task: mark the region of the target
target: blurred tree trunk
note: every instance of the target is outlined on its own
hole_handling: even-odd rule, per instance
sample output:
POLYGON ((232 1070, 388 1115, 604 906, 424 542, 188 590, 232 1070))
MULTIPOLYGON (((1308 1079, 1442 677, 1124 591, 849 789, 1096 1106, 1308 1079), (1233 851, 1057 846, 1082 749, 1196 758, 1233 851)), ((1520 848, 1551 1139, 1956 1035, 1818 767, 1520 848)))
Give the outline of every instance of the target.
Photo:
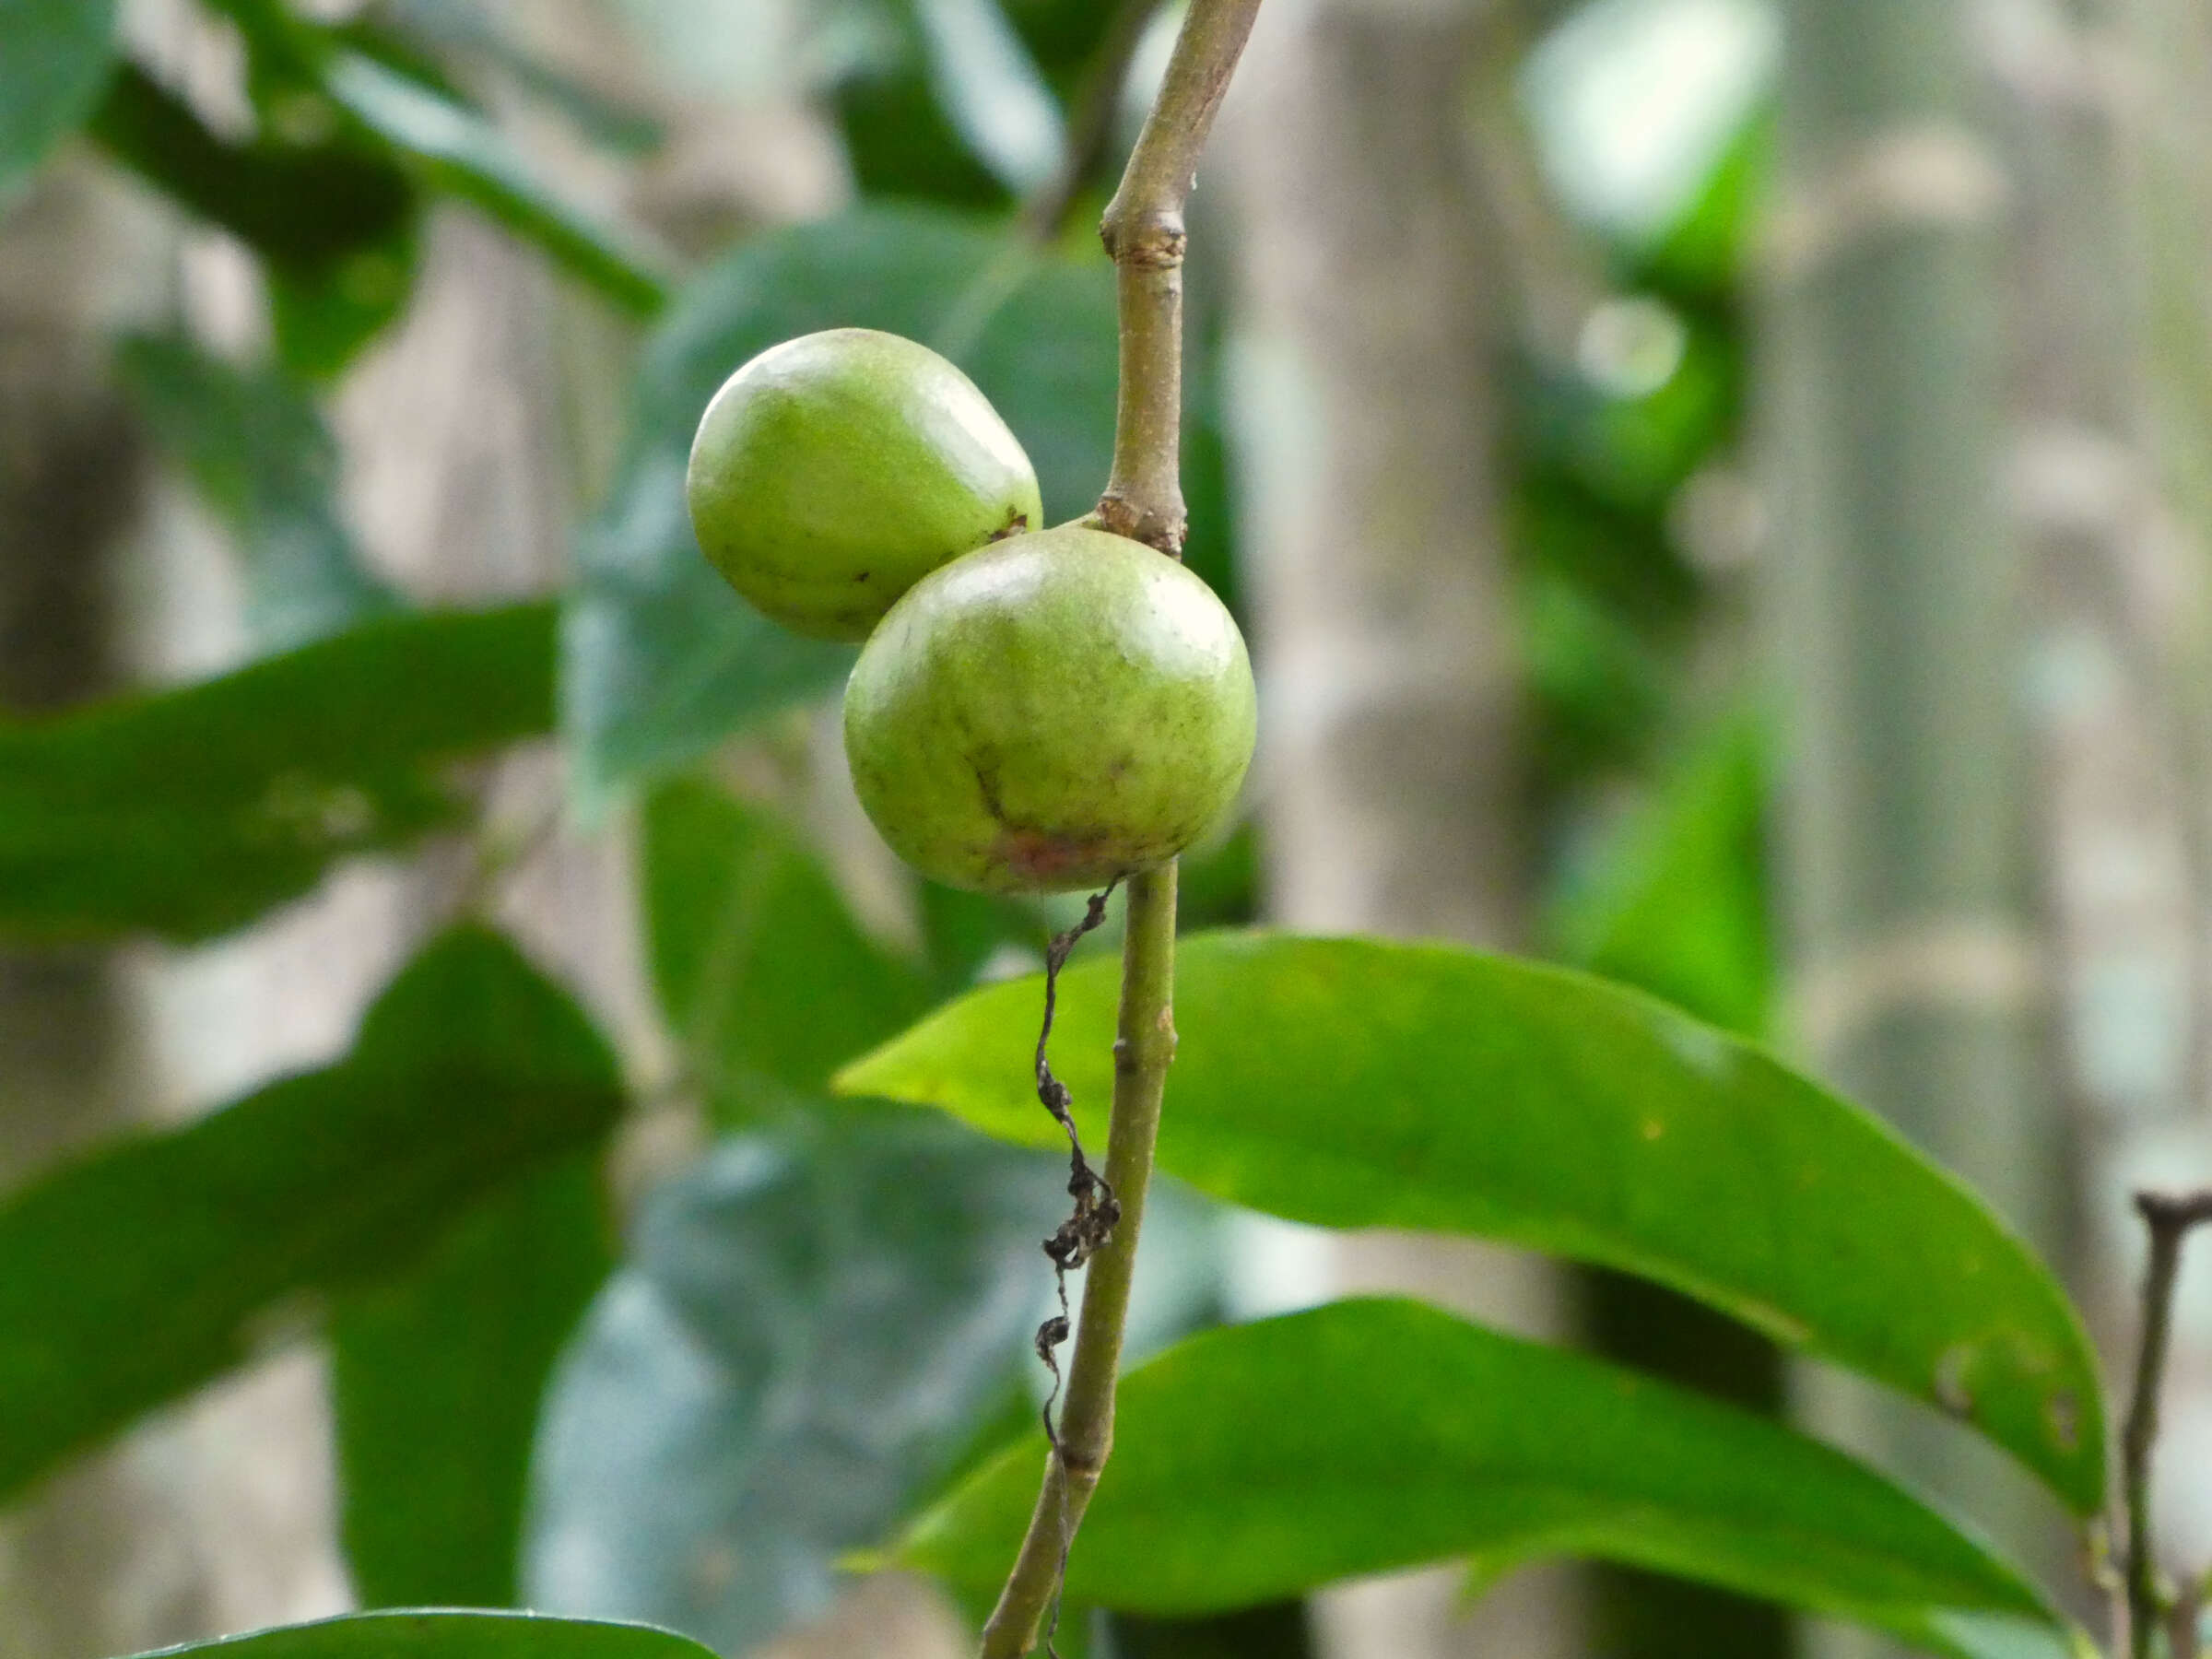
MULTIPOLYGON (((145 313, 159 282, 161 244, 123 195, 75 156, 49 171, 7 217, 0 244, 0 708, 11 713, 63 708, 108 688, 115 669, 113 596, 124 546, 140 527, 146 460, 140 438, 106 374, 105 329, 145 313)), ((146 1559, 147 1494, 143 1474, 124 1456, 84 1461, 48 1483, 0 1524, 0 1654, 15 1659, 74 1659, 136 1646, 194 1593, 193 1583, 146 1559)), ((96 949, 0 951, 0 1187, 13 1187, 45 1162, 115 1127, 129 1115, 131 1086, 127 1026, 109 958, 96 949)))
MULTIPOLYGON (((1266 711, 1258 784, 1269 913, 1286 925, 1507 943, 1521 932, 1524 884, 1516 694, 1493 454, 1502 256, 1483 215, 1467 122, 1467 96, 1491 8, 1470 0, 1277 0, 1264 10, 1218 141, 1235 192, 1243 306, 1237 346, 1243 554, 1266 711)), ((1565 1576, 1550 1571, 1516 1579, 1466 1612, 1452 1569, 1333 1591, 1319 1602, 1324 1645, 1348 1659, 1406 1659, 1493 1652, 1531 1659, 1581 1650, 1565 1576)), ((1526 1259, 1478 1246, 1384 1235, 1346 1240, 1334 1264, 1335 1288, 1407 1288, 1522 1329, 1557 1324, 1550 1277, 1526 1259)))
MULTIPOLYGON (((2142 1239, 2127 1198, 2134 1186, 2181 1188, 2212 1182, 2212 1130, 2203 1107, 2212 1057, 2211 935, 2212 637, 2205 563, 2212 538, 2205 444, 2212 439, 2212 288, 2205 276, 2212 215, 2201 169, 2212 131, 2212 29, 2201 6, 2161 0, 2006 0, 1985 7, 1982 43, 2008 122, 2006 153, 2016 158, 2019 270, 2010 502, 2029 550, 2034 605, 2030 680, 2040 764, 2039 830, 2070 1097, 2083 1149, 2084 1287, 2098 1333, 2119 1377, 2132 1365, 2142 1239)), ((2212 1562, 2212 1303, 2184 1298, 2177 1322, 2158 1499, 2171 1569, 2202 1574, 2212 1562)))
MULTIPOLYGON (((1994 148, 1970 115, 1965 7, 1925 0, 1796 1, 1784 6, 1782 182, 1770 229, 1763 384, 1778 519, 1772 640, 1786 700, 1783 899, 1791 938, 1794 1033, 1816 1067, 1983 1191, 2054 1262, 2066 1259, 2068 1164, 2065 1128, 2048 1077, 2038 941, 2027 876, 2024 770, 2018 700, 2019 558, 1998 505, 2003 349, 1996 237, 2007 182, 1994 148)), ((2015 1471, 1900 1405, 1810 1376, 1806 1394, 1823 1424, 2048 1562, 2035 1500, 2015 1471)), ((1880 1643, 1840 1635, 1820 1652, 1880 1652, 1880 1643)))

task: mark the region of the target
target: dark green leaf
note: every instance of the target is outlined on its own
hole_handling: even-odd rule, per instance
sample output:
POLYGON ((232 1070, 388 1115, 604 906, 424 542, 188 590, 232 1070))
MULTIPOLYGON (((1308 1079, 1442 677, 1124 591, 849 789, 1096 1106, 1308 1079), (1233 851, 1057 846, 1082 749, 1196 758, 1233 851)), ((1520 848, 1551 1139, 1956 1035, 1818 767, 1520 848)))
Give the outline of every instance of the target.
POLYGON ((323 270, 406 230, 417 207, 406 176, 390 161, 341 140, 298 145, 269 140, 233 144, 212 133, 184 101, 135 64, 124 64, 112 78, 92 123, 92 134, 116 157, 180 205, 230 231, 276 265, 294 270, 323 270))
POLYGON ((465 926, 434 942, 376 1001, 344 1064, 276 1083, 188 1127, 123 1142, 37 1182, 0 1207, 0 1490, 14 1490, 65 1456, 222 1372, 329 1293, 402 1273, 475 1205, 511 1181, 601 1141, 622 1108, 612 1056, 574 1005, 497 935, 465 926))
MULTIPOLYGON (((1113 1462, 1085 1520, 1067 1571, 1070 1597, 1149 1613, 1196 1612, 1241 1606, 1357 1575, 1467 1556, 1487 1574, 1543 1554, 1594 1556, 1677 1573, 1871 1624, 1948 1655, 1990 1654, 1977 1625, 2055 1659, 2070 1652, 2065 1629, 2018 1573, 1912 1497, 1837 1452, 1741 1411, 1590 1359, 1499 1335, 1418 1303, 1363 1300, 1198 1335, 1128 1375, 1120 1390, 1113 1462)), ((994 1583, 1012 1558, 1035 1500, 1040 1447, 1028 1440, 1005 1453, 914 1524, 896 1558, 971 1586, 994 1583)))
POLYGON ((761 348, 806 332, 836 325, 873 326, 924 341, 959 360, 1006 417, 1036 464, 1049 519, 1088 512, 1105 478, 1112 432, 1115 344, 1111 274, 1103 260, 1080 267, 1028 256, 982 222, 930 211, 876 207, 753 240, 688 288, 648 346, 637 384, 631 448, 608 503, 580 543, 581 587, 563 629, 563 711, 587 798, 685 764, 744 724, 839 683, 853 653, 786 635, 733 595, 696 549, 682 488, 687 457, 700 412, 725 377, 761 348))
POLYGON ((332 1388, 345 1550, 355 1595, 371 1606, 519 1605, 518 1574, 528 1466, 541 1401, 555 1358, 612 1267, 597 1159, 583 1153, 517 1182, 465 1218, 404 1279, 347 1296, 335 1308, 332 1326, 332 1388))
MULTIPOLYGON (((2103 1501, 2104 1424, 2095 1359, 2064 1292, 2030 1252, 1963 1186, 1925 1160, 1886 1125, 1749 1047, 1646 997, 1571 972, 1439 947, 1226 933, 1188 939, 1178 955, 1176 1021, 1182 1035, 1159 1152, 1163 1167, 1214 1195, 1319 1225, 1408 1227, 1477 1233, 1634 1273, 1699 1298, 1786 1345, 1829 1358, 1957 1414, 2040 1474, 2079 1513, 2103 1501)), ((840 1088, 941 1106, 993 1135, 1050 1145, 1023 1063, 1040 990, 1031 979, 974 992, 839 1077, 840 1088)), ((1064 978, 1053 1055, 1088 1135, 1100 1135, 1112 1082, 1114 967, 1093 959, 1064 978)))
POLYGON ((1057 171, 1065 144, 1061 111, 1019 35, 1013 29, 996 0, 902 0, 922 44, 932 90, 939 108, 971 150, 1011 193, 1021 194, 1037 186, 1057 171))
POLYGON ((680 780, 663 786, 649 800, 644 816, 641 879, 654 983, 665 1017, 722 1123, 732 1127, 759 1114, 766 1101, 791 1090, 818 1092, 835 1067, 900 1029, 929 1003, 923 974, 862 932, 830 878, 802 842, 761 814, 700 780, 680 780))
POLYGON ((925 880, 917 883, 933 994, 937 1000, 971 988, 994 957, 1009 948, 1025 953, 1031 966, 1041 966, 1044 946, 1051 931, 1042 910, 1033 902, 963 891, 925 880))
POLYGON ((651 316, 665 303, 666 284, 652 260, 627 234, 590 215, 551 188, 501 131, 474 111, 363 53, 341 50, 329 53, 320 64, 320 80, 332 98, 362 124, 424 165, 431 182, 477 206, 520 237, 539 247, 574 276, 635 315, 651 316))
POLYGON ((702 1166, 655 1193, 640 1225, 634 1261, 606 1289, 558 1373, 540 1442, 524 1582, 532 1605, 582 1614, 653 1618, 738 1653, 827 1606, 845 1552, 877 1540, 962 1449, 975 1421, 1014 1389, 1052 1284, 1039 1241, 1065 1206, 1065 1160, 998 1148, 925 1115, 897 1113, 724 1142, 702 1166))
POLYGON ((116 7, 113 0, 0 0, 0 193, 39 163, 55 142, 86 117, 97 100, 112 62, 116 7))
POLYGON ((706 1650, 684 1637, 644 1626, 559 1619, 516 1613, 431 1611, 401 1611, 360 1614, 162 1650, 160 1655, 210 1654, 219 1659, 712 1659, 706 1650))
POLYGON ((112 157, 190 211, 232 233, 262 257, 269 281, 280 355, 296 371, 317 375, 334 371, 402 309, 412 285, 420 205, 414 186, 386 149, 345 132, 308 144, 265 139, 233 144, 211 133, 185 103, 135 65, 125 64, 113 76, 88 129, 112 157))
POLYGON ((367 573, 335 509, 337 447, 312 400, 300 386, 275 369, 243 370, 217 359, 182 336, 146 336, 126 339, 118 351, 118 368, 159 442, 191 478, 205 502, 231 533, 246 575, 248 624, 263 650, 280 650, 306 642, 399 606, 392 592, 367 573))
POLYGON ((530 605, 481 612, 425 613, 387 618, 237 672, 174 691, 121 699, 42 721, 0 724, 0 935, 95 936, 140 928, 187 940, 218 935, 310 889, 336 859, 397 846, 458 819, 458 801, 439 770, 455 759, 546 731, 551 721, 552 616, 547 606, 530 605))
POLYGON ((1767 792, 1763 724, 1748 712, 1738 712, 1704 738, 1657 790, 1649 805, 1621 828, 1555 906, 1550 927, 1562 959, 1673 1001, 1690 1012, 1741 1034, 1757 1036, 1765 1030, 1772 973, 1765 880, 1764 820, 1767 792))

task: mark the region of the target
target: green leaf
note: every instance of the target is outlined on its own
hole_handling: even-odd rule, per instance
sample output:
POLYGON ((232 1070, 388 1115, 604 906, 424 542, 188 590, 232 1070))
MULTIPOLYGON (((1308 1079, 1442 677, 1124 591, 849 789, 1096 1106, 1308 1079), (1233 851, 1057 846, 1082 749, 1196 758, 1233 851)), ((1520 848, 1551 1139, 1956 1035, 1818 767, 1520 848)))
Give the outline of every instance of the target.
POLYGON ((419 195, 387 147, 349 131, 307 143, 261 137, 247 143, 227 142, 207 128, 189 106, 136 65, 125 63, 113 76, 88 128, 109 155, 185 208, 238 237, 262 258, 270 289, 279 356, 296 372, 324 376, 341 368, 362 344, 399 313, 411 289, 416 264, 419 195))
POLYGON ((420 613, 388 618, 178 691, 128 697, 35 722, 0 722, 0 937, 96 937, 141 928, 186 941, 218 935, 311 889, 336 859, 398 846, 459 819, 459 801, 440 770, 452 760, 547 730, 551 721, 552 618, 547 606, 527 605, 480 612, 420 613))
POLYGON ((125 339, 118 349, 118 369, 157 440, 189 477, 205 502, 231 534, 245 569, 248 626, 265 651, 299 645, 399 607, 396 595, 367 572, 335 506, 338 465, 336 445, 313 401, 299 384, 276 369, 243 370, 216 358, 185 337, 143 335, 125 339))
POLYGON ((1554 904, 1549 928, 1563 959, 1654 994, 1733 1031, 1756 1037, 1765 1030, 1772 977, 1764 857, 1767 786, 1763 724, 1752 712, 1739 710, 1708 734, 1659 785, 1653 798, 1618 831, 1554 904))
POLYGON ((1039 1242, 1065 1206, 1065 1159, 999 1148, 924 1113, 827 1113, 776 1135, 735 1138, 652 1195, 638 1227, 633 1261, 608 1285, 558 1372, 539 1442, 524 1584, 532 1605, 580 1614, 647 1618, 692 1631, 725 1653, 748 1652, 793 1621, 822 1612, 840 1584, 839 1561, 853 1548, 877 1541, 969 1444, 976 1420, 1014 1392, 1052 1285, 1039 1242))
MULTIPOLYGON (((1349 1577, 1465 1556, 1490 1571, 1541 1555, 1591 1556, 1688 1576, 1886 1629, 1947 1655, 1977 1653, 1954 1634, 1961 1615, 2015 1632, 2054 1659, 2067 1652, 2064 1628, 2018 1572, 1910 1495, 1836 1451, 1736 1409, 1591 1359, 1509 1338, 1408 1300, 1355 1300, 1197 1336, 1127 1375, 1120 1388, 1113 1462, 1085 1520, 1067 1570, 1069 1598, 1146 1613, 1194 1613, 1241 1606, 1349 1577)), ((1030 1439, 1009 1448, 912 1526, 896 1559, 971 1586, 994 1583, 1012 1558, 1034 1503, 1041 1448, 1030 1439)))
POLYGON ((300 1320, 317 1297, 405 1272, 460 1218, 507 1182, 601 1141, 622 1109, 611 1054, 574 1005, 497 935, 463 926, 436 940, 376 1001, 344 1064, 277 1082, 186 1128, 122 1141, 37 1182, 0 1207, 0 1491, 12 1490, 143 1413, 210 1380, 300 1320))
POLYGON ((649 318, 667 300, 666 283, 651 258, 626 233, 591 215, 550 187, 504 134, 476 112, 361 52, 340 50, 327 53, 320 63, 320 83, 337 103, 368 128, 424 165, 431 183, 472 204, 523 239, 540 248, 571 274, 633 315, 649 318))
MULTIPOLYGON (((1653 1000, 1574 973, 1446 947, 1249 934, 1200 935, 1179 950, 1176 1021, 1182 1036, 1159 1148, 1161 1166, 1218 1197, 1327 1227, 1391 1226, 1476 1233, 1637 1274, 1701 1300, 1788 1346, 1822 1356, 1949 1410, 2020 1459, 2081 1514, 2102 1503, 2105 1430, 2095 1359, 2063 1290, 2025 1245, 1971 1193, 1874 1118, 1747 1046, 1653 1000)), ((1049 1146, 1054 1127, 1033 1101, 1027 1062, 1040 988, 1032 978, 973 992, 838 1077, 840 1089, 936 1105, 1004 1139, 1049 1146)), ((1112 1089, 1114 964, 1093 959, 1063 978, 1053 1054, 1087 1135, 1100 1135, 1112 1089)))
POLYGON ((366 1606, 515 1606, 527 1473, 541 1401, 555 1359, 613 1266, 596 1157, 582 1153, 518 1181, 467 1217, 405 1278, 345 1297, 332 1319, 332 1388, 345 1550, 355 1594, 366 1606))
POLYGON ((971 150, 1011 193, 1024 194, 1052 177, 1059 167, 1066 141, 1060 109, 1020 36, 1011 27, 996 0, 903 0, 922 44, 933 93, 947 119, 971 150))
POLYGON ((1105 478, 1112 432, 1115 347, 1111 272, 1102 260, 1082 267, 1025 254, 983 221, 914 208, 866 207, 838 218, 754 238, 688 288, 648 344, 636 386, 630 450, 609 500, 579 544, 581 584, 563 626, 563 713, 585 799, 600 799, 629 782, 680 768, 745 724, 839 684, 853 655, 849 650, 788 636, 735 597, 698 552, 688 518, 682 480, 699 414, 725 377, 767 346, 819 328, 850 324, 880 328, 929 343, 962 364, 1005 416, 1036 465, 1049 519, 1088 512, 1105 478))
POLYGON ((56 142, 86 117, 98 99, 112 63, 116 9, 114 0, 0 0, 0 194, 39 163, 56 142))
POLYGON ((735 1126, 759 1115, 766 1101, 793 1091, 819 1092, 835 1067, 898 1030, 929 1005, 924 975, 861 931, 833 882, 804 844, 768 818, 705 782, 688 778, 664 785, 649 798, 643 818, 641 880, 654 983, 664 1013, 724 1126, 735 1126))
POLYGON ((556 1618, 516 1613, 410 1610, 359 1614, 161 1650, 159 1655, 211 1654, 222 1659, 712 1659, 708 1651, 684 1636, 645 1626, 556 1618))

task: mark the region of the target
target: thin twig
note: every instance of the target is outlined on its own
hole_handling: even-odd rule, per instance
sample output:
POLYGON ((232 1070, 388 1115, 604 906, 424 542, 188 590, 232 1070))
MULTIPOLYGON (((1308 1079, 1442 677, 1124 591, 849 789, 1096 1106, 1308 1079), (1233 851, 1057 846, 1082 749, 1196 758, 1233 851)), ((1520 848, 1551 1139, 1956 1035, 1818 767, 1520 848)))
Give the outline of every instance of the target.
POLYGON ((1076 91, 1060 167, 1022 206, 1022 230, 1032 241, 1048 243, 1062 233, 1081 195, 1084 185, 1097 169, 1112 135, 1115 115, 1132 63, 1161 0, 1120 0, 1076 91))
POLYGON ((1206 135, 1257 13, 1259 0, 1193 0, 1156 101, 1141 131, 1121 182, 1101 218, 1101 237, 1116 265, 1120 328, 1119 392, 1112 469, 1096 514, 1102 527, 1179 556, 1186 515, 1179 478, 1182 267, 1186 238, 1184 212, 1206 135))
MULTIPOLYGON (((1057 1435, 1051 1444, 1039 1499, 1006 1585, 982 1633, 982 1659, 1017 1659, 1033 1649, 1047 1606, 1055 1605, 1075 1535, 1111 1450, 1115 1391, 1166 1076, 1176 1044, 1171 1015, 1177 868, 1171 862, 1129 877, 1105 1182, 1121 1213, 1110 1237, 1091 1256, 1057 1435)), ((1093 522, 1173 556, 1180 554, 1185 514, 1179 483, 1182 216, 1206 135, 1261 0, 1192 0, 1158 96, 1101 225, 1101 237, 1117 267, 1120 381, 1112 470, 1093 522)))
POLYGON ((2148 1232, 2148 1252, 2142 1290, 2143 1325, 2133 1394, 2124 1430, 2124 1498, 2126 1509, 2128 1547, 2125 1566, 2130 1649, 2133 1659, 2154 1659, 2164 1599, 2159 1587, 2151 1509, 2151 1463, 2158 1432, 2159 1398, 2170 1345, 2171 1314, 2183 1246, 2190 1230, 2212 1220, 2212 1190, 2183 1196, 2138 1192, 2134 1201, 2148 1232))

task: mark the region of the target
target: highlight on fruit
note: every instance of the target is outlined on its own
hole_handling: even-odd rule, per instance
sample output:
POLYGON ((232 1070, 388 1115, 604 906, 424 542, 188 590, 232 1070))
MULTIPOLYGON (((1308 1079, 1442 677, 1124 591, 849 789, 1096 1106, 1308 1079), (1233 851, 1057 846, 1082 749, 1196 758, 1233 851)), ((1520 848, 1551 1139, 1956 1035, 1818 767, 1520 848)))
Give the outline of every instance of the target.
POLYGON ((982 392, 952 362, 916 342, 872 329, 837 328, 792 339, 758 354, 729 377, 702 415, 689 456, 686 495, 698 544, 712 565, 757 608, 795 633, 837 640, 863 640, 905 592, 931 571, 1000 536, 1038 526, 1042 509, 1034 468, 1018 441, 982 392))
POLYGON ((1233 618, 1206 583, 1179 562, 1131 539, 1073 524, 1017 536, 971 552, 923 578, 894 606, 865 645, 848 682, 843 712, 846 749, 860 802, 890 847, 921 872, 953 886, 1006 895, 1082 890, 1168 861, 1198 839, 1231 807, 1251 761, 1256 728, 1256 696, 1246 647, 1233 618))

